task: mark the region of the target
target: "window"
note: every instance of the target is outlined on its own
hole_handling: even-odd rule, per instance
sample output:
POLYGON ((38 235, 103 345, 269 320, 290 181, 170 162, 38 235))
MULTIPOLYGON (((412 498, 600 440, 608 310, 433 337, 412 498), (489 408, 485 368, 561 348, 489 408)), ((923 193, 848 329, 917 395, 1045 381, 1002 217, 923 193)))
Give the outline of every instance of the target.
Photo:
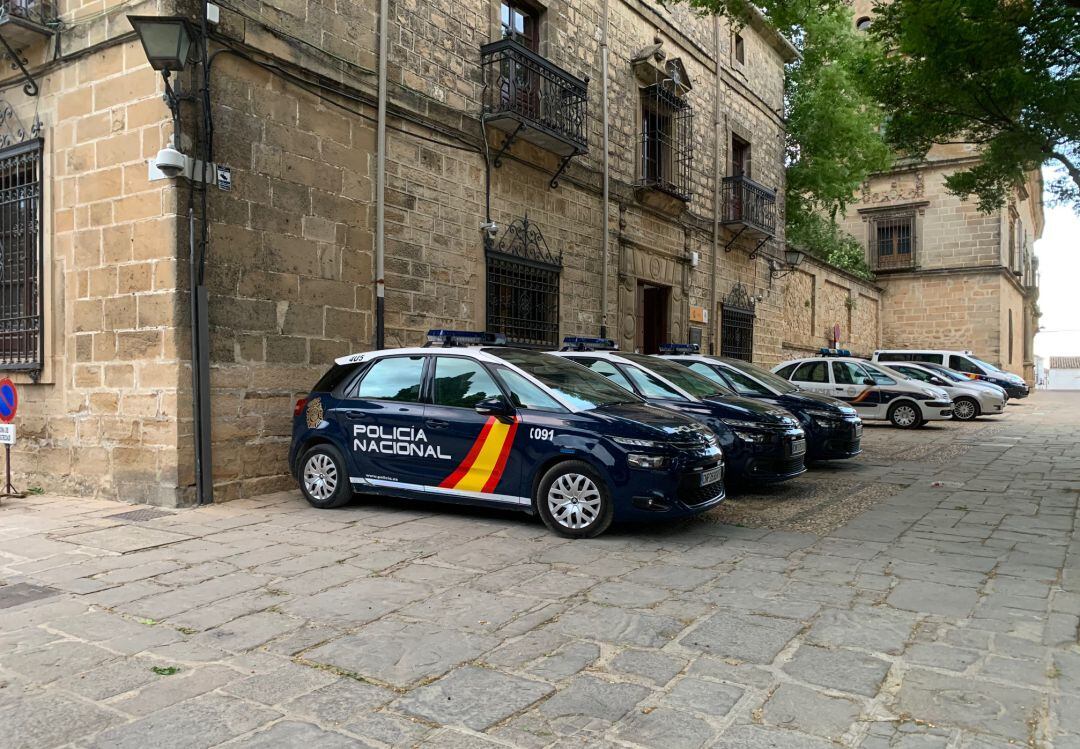
POLYGON ((835 384, 858 385, 870 384, 867 380, 867 375, 857 366, 849 362, 844 362, 834 361, 832 363, 833 377, 835 384))
POLYGON ((730 385, 738 395, 751 396, 773 396, 774 394, 767 388, 744 373, 732 370, 725 370, 725 375, 729 381, 730 385))
POLYGON ((510 393, 511 401, 515 407, 530 410, 543 410, 557 412, 563 412, 567 411, 557 401, 545 392, 540 387, 517 372, 504 367, 496 367, 497 371, 505 387, 510 393))
POLYGON ((856 27, 858 31, 865 32, 869 30, 871 25, 871 18, 868 16, 863 16, 858 19, 856 23, 856 27))
POLYGON ((42 140, 33 140, 0 150, 0 369, 40 372, 44 356, 43 346, 41 288, 42 244, 41 230, 42 220, 42 140))
POLYGON ((911 367, 893 366, 891 368, 908 378, 924 382, 930 382, 932 375, 922 370, 911 367))
POLYGON ((517 2, 507 2, 503 1, 500 9, 502 34, 504 38, 513 39, 532 51, 537 52, 539 48, 539 20, 535 11, 517 2))
POLYGON ((627 374, 642 395, 647 398, 660 398, 682 400, 687 399, 676 390, 649 373, 636 367, 627 367, 627 374))
POLYGON ((794 370, 798 365, 797 363, 793 363, 785 366, 777 370, 776 374, 781 377, 788 380, 792 379, 791 376, 794 370))
POLYGON ((488 331, 505 333, 508 342, 523 346, 553 348, 558 347, 559 315, 559 291, 561 271, 561 253, 551 252, 538 226, 526 217, 512 223, 497 244, 492 242, 486 247, 487 269, 487 293, 486 306, 488 331))
POLYGON ((693 362, 688 365, 689 370, 708 378, 719 385, 726 387, 731 387, 731 384, 718 372, 712 367, 702 362, 693 362))
POLYGON ((725 357, 751 361, 753 349, 753 335, 755 315, 752 311, 723 304, 721 312, 721 355, 725 357))
POLYGON ((743 37, 737 33, 734 35, 733 50, 735 60, 740 64, 745 64, 745 43, 743 37))
POLYGON ((1017 236, 1016 225, 1016 218, 1011 216, 1009 220, 1008 257, 1008 268, 1011 270, 1016 267, 1016 240, 1017 236))
POLYGON ((940 364, 943 364, 943 355, 938 354, 915 352, 910 357, 910 361, 917 361, 940 364))
POLYGON ((367 399, 412 402, 419 402, 425 356, 413 357, 390 357, 377 360, 363 377, 356 396, 361 399, 367 399))
POLYGON ((641 95, 640 174, 639 184, 665 191, 684 201, 690 199, 690 182, 692 162, 692 109, 686 99, 677 95, 670 90, 673 86, 666 81, 643 89, 641 95))
POLYGON ((639 403, 637 396, 579 365, 553 355, 521 349, 501 348, 484 350, 522 369, 578 409, 589 410, 616 403, 639 403))
MULTIPOLYGON (((734 395, 729 387, 720 385, 691 371, 687 368, 670 360, 648 356, 636 353, 624 352, 621 356, 643 368, 646 373, 652 373, 666 380, 665 387, 669 383, 695 397, 706 398, 722 395, 734 395)), ((628 367, 632 377, 635 371, 634 367, 628 367)))
POLYGON ((737 135, 732 134, 732 138, 730 156, 730 176, 750 176, 751 154, 751 147, 750 143, 737 135))
POLYGON ((822 361, 804 362, 790 378, 795 381, 818 383, 829 383, 827 364, 822 361))
POLYGON ((896 268, 906 268, 914 266, 915 234, 915 212, 900 212, 880 214, 873 217, 870 223, 870 253, 875 269, 884 270, 896 268))
POLYGON ((609 362, 599 359, 592 359, 580 358, 573 360, 604 376, 617 385, 629 391, 633 392, 633 387, 624 375, 613 365, 609 362))
POLYGON ((491 376, 481 364, 472 360, 459 357, 450 357, 442 356, 436 358, 434 382, 434 404, 442 406, 468 408, 474 408, 480 401, 502 395, 491 376))
POLYGON ((972 374, 982 374, 982 372, 975 364, 965 357, 957 355, 951 355, 949 358, 949 367, 957 371, 972 374))
POLYGON ((870 365, 864 364, 860 367, 871 379, 874 384, 881 385, 896 385, 897 381, 888 375, 882 370, 870 365))

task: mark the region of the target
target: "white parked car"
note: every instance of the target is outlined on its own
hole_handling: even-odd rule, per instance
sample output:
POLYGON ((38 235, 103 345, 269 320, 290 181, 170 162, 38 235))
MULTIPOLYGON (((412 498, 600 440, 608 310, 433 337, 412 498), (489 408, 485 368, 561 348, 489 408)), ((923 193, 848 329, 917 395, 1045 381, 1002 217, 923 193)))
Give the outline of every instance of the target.
POLYGON ((953 404, 948 394, 941 388, 907 379, 885 371, 879 366, 855 357, 824 354, 819 356, 786 361, 774 367, 773 371, 803 389, 831 396, 845 401, 854 407, 862 420, 888 420, 894 427, 911 428, 922 426, 932 420, 943 420, 952 417, 953 404))
POLYGON ((953 400, 953 418, 964 421, 973 420, 981 415, 992 415, 1004 413, 1005 399, 1001 392, 996 392, 974 384, 979 381, 965 380, 961 382, 947 379, 928 367, 912 362, 894 362, 883 368, 891 370, 906 378, 942 388, 953 400))

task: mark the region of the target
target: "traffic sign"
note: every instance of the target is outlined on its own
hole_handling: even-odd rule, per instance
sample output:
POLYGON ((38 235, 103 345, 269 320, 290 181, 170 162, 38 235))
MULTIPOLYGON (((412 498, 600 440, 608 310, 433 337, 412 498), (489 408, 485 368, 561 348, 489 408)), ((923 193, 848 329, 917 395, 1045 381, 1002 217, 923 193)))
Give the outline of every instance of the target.
POLYGON ((0 444, 7 445, 14 445, 16 441, 16 426, 13 424, 0 424, 0 444))
POLYGON ((14 418, 17 412, 18 404, 18 393, 15 385, 9 378, 0 379, 0 422, 5 423, 10 423, 14 418))

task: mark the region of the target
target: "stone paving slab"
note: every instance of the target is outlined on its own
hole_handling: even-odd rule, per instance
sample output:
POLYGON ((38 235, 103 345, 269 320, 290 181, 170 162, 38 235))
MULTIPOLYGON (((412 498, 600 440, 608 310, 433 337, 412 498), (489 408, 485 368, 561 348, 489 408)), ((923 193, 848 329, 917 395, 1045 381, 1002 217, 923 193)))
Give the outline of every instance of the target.
POLYGON ((1038 392, 1004 416, 904 432, 868 426, 862 459, 814 468, 790 485, 734 496, 742 525, 725 524, 716 512, 685 522, 614 528, 600 539, 572 542, 552 536, 536 520, 473 509, 367 499, 334 513, 313 510, 291 491, 124 524, 111 517, 125 508, 107 501, 42 496, 6 501, 0 508, 0 747, 119 747, 518 747, 850 749, 1067 749, 1080 744, 1080 539, 1074 529, 1080 498, 1080 394, 1038 392), (838 481, 851 488, 855 510, 830 509, 843 525, 796 520, 844 499, 824 489, 838 481), (873 502, 858 492, 888 483, 873 502))

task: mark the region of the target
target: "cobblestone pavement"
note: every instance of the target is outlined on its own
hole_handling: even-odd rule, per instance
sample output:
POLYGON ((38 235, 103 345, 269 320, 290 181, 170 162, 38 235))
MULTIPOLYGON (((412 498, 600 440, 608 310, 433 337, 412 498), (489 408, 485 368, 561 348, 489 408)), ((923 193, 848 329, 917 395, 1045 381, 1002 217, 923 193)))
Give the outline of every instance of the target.
POLYGON ((868 425, 865 457, 846 465, 823 468, 783 489, 733 498, 731 506, 707 518, 652 528, 618 528, 598 540, 565 542, 525 517, 381 502, 320 513, 291 492, 150 518, 121 516, 132 508, 107 502, 41 497, 3 502, 0 515, 0 744, 7 749, 52 747, 179 747, 482 747, 517 746, 810 748, 831 746, 977 749, 1080 746, 1080 546, 1073 536, 1080 491, 1080 394, 1040 393, 979 426, 949 423, 909 434, 868 425), (812 520, 815 513, 830 513, 840 519, 805 533, 782 529, 812 520))

